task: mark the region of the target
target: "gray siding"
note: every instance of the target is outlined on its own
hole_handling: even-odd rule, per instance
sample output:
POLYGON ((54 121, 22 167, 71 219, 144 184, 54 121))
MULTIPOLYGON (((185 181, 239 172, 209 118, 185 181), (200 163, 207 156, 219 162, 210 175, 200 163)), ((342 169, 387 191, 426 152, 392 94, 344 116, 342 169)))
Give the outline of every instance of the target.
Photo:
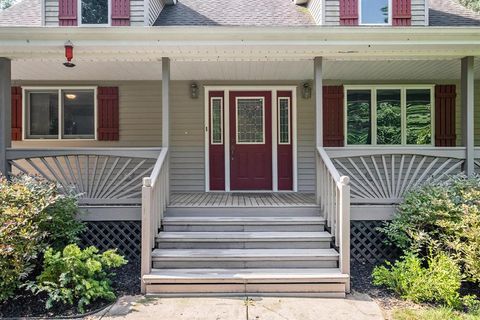
POLYGON ((148 25, 151 26, 154 24, 158 17, 160 13, 163 9, 165 5, 165 0, 149 0, 148 9, 148 25))
MULTIPOLYGON (((325 4, 325 25, 339 25, 339 0, 324 0, 325 4)), ((425 0, 412 0, 412 26, 425 26, 425 0)), ((316 2, 319 0, 312 0, 312 2, 316 2)))
MULTIPOLYGON (((45 26, 58 26, 59 24, 58 14, 59 8, 59 0, 45 0, 45 26)), ((132 26, 144 26, 144 0, 131 0, 130 2, 131 18, 131 22, 130 20, 132 26)), ((154 1, 162 1, 160 0, 151 0, 154 1)))
POLYGON ((309 10, 313 18, 317 25, 321 25, 323 22, 323 12, 322 8, 324 0, 310 0, 308 3, 307 7, 309 10))

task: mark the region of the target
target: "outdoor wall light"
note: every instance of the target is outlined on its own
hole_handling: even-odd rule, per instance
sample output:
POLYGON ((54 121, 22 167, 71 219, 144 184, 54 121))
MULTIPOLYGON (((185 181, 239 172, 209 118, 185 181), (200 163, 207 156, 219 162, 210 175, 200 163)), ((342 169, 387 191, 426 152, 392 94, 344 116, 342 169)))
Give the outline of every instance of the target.
POLYGON ((302 86, 302 97, 305 99, 310 99, 311 97, 312 90, 311 86, 309 82, 304 82, 302 86))
POLYGON ((70 61, 73 59, 73 44, 69 41, 68 40, 65 44, 65 56, 67 60, 63 65, 70 68, 75 67, 75 64, 70 61))
POLYGON ((198 97, 198 87, 197 83, 193 82, 192 84, 191 82, 190 89, 190 95, 192 99, 197 99, 198 97))

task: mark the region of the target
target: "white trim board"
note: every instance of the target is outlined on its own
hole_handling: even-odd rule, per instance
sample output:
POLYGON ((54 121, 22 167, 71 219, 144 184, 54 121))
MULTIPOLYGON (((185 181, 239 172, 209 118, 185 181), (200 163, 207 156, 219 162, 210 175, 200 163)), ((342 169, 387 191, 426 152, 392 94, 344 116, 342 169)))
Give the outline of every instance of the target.
MULTIPOLYGON (((296 94, 297 86, 293 85, 284 85, 276 86, 272 85, 262 86, 237 85, 231 86, 224 86, 208 85, 204 87, 204 121, 205 131, 204 136, 205 170, 205 192, 210 192, 209 145, 210 139, 209 98, 209 91, 224 91, 223 117, 224 121, 224 147, 225 169, 225 192, 231 192, 230 183, 230 121, 229 117, 230 105, 230 91, 272 91, 272 129, 272 190, 263 190, 266 192, 270 191, 273 192, 278 192, 278 185, 277 132, 277 124, 276 120, 277 112, 277 91, 292 91, 291 109, 292 115, 292 122, 291 126, 292 132, 292 155, 293 171, 292 175, 293 181, 293 192, 297 192, 298 188, 297 147, 297 135, 296 94)), ((251 190, 235 190, 235 192, 255 192, 251 190)))

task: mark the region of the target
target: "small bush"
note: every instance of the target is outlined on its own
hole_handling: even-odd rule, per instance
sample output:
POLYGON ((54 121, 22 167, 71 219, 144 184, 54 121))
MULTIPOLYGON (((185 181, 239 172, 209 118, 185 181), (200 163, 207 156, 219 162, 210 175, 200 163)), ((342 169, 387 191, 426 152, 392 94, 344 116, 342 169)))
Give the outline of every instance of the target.
POLYGON ((12 296, 22 281, 30 275, 36 264, 38 258, 48 246, 61 247, 68 243, 74 242, 77 238, 77 234, 83 229, 83 224, 74 219, 77 207, 75 198, 60 195, 55 184, 44 181, 40 181, 28 176, 15 177, 10 181, 0 175, 0 301, 5 300, 12 296))
POLYGON ((480 0, 459 0, 460 3, 464 6, 472 10, 480 13, 480 0))
POLYGON ((447 253, 459 263, 465 279, 475 282, 480 281, 480 177, 468 178, 462 176, 456 176, 445 182, 435 183, 425 185, 408 193, 393 220, 381 229, 387 236, 390 241, 405 251, 415 251, 422 257, 427 256, 430 249, 435 253, 447 253))
POLYGON ((97 248, 91 247, 81 250, 75 243, 67 246, 61 251, 56 251, 49 249, 45 252, 43 272, 37 278, 36 283, 31 283, 27 286, 35 293, 44 292, 48 293, 47 308, 51 308, 53 304, 58 302, 72 305, 78 300, 77 308, 80 312, 84 312, 84 308, 96 299, 112 300, 116 298, 112 290, 109 271, 113 268, 119 267, 127 263, 123 257, 117 254, 115 250, 109 250, 100 255, 97 248))
POLYGON ((462 278, 460 270, 454 260, 445 254, 441 254, 434 256, 428 258, 428 267, 423 267, 423 260, 414 253, 409 253, 400 260, 392 264, 387 262, 387 266, 376 266, 372 274, 373 280, 373 284, 378 286, 383 285, 397 293, 403 298, 416 302, 435 302, 444 304, 450 307, 459 308, 462 304, 462 300, 459 293, 462 278))

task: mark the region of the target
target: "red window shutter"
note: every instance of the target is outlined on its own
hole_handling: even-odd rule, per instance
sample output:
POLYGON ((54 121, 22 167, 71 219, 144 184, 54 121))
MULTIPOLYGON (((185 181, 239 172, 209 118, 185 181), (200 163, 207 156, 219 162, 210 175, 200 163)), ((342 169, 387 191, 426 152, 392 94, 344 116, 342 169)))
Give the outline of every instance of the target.
POLYGON ((59 26, 77 26, 77 0, 59 0, 59 26))
POLYGON ((393 0, 392 3, 393 8, 392 9, 392 25, 395 26, 410 26, 411 24, 411 0, 393 0))
POLYGON ((97 139, 103 141, 115 141, 119 140, 119 100, 118 87, 98 87, 97 96, 97 111, 98 115, 97 119, 98 125, 98 131, 97 139))
POLYGON ((358 25, 359 23, 358 4, 358 0, 340 0, 340 25, 358 25))
POLYGON ((14 141, 18 141, 22 140, 22 91, 21 87, 12 87, 11 90, 11 139, 14 141))
POLYGON ((130 24, 130 0, 112 0, 112 26, 129 26, 130 24))
POLYGON ((344 102, 344 93, 343 86, 323 86, 323 143, 325 147, 344 147, 344 110, 343 106, 344 102))
POLYGON ((452 147, 456 145, 455 111, 456 107, 456 85, 436 85, 435 88, 435 145, 443 147, 452 147))

